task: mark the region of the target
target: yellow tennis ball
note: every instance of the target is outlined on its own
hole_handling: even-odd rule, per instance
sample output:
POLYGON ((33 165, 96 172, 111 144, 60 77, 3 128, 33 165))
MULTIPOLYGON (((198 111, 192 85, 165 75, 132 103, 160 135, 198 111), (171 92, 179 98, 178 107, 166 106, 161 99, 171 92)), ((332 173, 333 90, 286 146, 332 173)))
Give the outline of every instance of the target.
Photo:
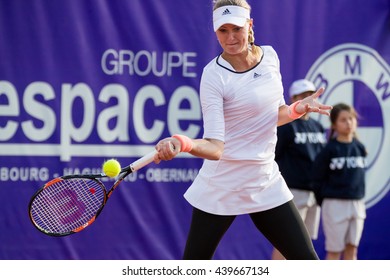
POLYGON ((107 176, 112 178, 118 176, 121 170, 121 166, 119 162, 117 160, 113 159, 108 159, 110 160, 105 161, 103 165, 103 171, 107 176))

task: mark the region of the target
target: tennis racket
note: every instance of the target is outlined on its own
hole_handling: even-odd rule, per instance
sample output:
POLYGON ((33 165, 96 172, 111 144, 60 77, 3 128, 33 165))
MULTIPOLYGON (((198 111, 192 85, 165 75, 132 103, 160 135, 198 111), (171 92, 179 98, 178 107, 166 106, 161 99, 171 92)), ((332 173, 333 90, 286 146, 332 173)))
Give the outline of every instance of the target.
POLYGON ((99 179, 107 177, 104 173, 98 174, 87 174, 67 175, 56 178, 43 185, 32 197, 29 204, 29 217, 33 224, 37 229, 45 234, 52 236, 66 236, 81 231, 93 223, 99 215, 113 192, 124 179, 130 174, 140 169, 146 165, 152 162, 156 151, 153 151, 135 161, 128 166, 123 168, 111 188, 107 190, 104 184, 99 179))

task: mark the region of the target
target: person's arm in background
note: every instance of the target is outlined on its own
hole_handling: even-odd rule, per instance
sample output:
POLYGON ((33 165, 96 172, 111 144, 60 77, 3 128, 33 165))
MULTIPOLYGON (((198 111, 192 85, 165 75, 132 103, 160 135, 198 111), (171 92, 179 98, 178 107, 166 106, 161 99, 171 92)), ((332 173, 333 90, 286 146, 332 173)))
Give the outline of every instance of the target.
POLYGON ((324 196, 323 190, 326 185, 328 181, 329 161, 330 161, 327 147, 326 147, 317 155, 312 167, 311 173, 312 177, 311 179, 313 183, 313 191, 315 195, 317 202, 317 204, 321 206, 324 196))
POLYGON ((286 125, 287 126, 279 126, 277 129, 277 141, 275 149, 275 160, 277 161, 281 159, 287 148, 290 140, 289 131, 290 133, 290 127, 286 125))

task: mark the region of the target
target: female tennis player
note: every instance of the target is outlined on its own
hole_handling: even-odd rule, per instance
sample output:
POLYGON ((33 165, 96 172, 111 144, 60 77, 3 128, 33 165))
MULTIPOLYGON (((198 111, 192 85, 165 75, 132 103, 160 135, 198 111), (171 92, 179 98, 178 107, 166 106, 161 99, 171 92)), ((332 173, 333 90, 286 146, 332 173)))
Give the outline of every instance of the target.
POLYGON ((292 121, 309 112, 317 112, 328 116, 330 107, 319 103, 317 99, 325 89, 320 89, 312 95, 289 106, 285 104, 278 57, 272 46, 259 46, 254 43, 253 21, 250 16, 250 5, 244 0, 218 0, 213 6, 213 27, 223 51, 205 66, 200 82, 200 95, 204 125, 204 134, 202 139, 191 139, 183 135, 174 135, 157 142, 156 149, 155 163, 165 160, 171 160, 180 152, 188 152, 195 156, 206 159, 197 177, 183 196, 193 207, 192 219, 183 259, 211 259, 221 239, 237 215, 249 214, 258 230, 288 259, 318 259, 309 235, 292 200, 292 195, 280 173, 274 158, 275 145, 277 140, 276 127, 292 121), (172 151, 171 144, 177 149, 172 151))

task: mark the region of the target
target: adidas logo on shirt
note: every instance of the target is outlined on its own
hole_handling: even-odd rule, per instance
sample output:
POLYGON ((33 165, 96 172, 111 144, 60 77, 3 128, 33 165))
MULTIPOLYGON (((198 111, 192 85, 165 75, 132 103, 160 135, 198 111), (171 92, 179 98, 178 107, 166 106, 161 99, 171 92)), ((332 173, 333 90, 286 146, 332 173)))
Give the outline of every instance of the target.
POLYGON ((257 78, 261 76, 262 75, 255 72, 253 76, 253 78, 257 78))
POLYGON ((223 13, 221 14, 223 15, 227 15, 232 13, 228 10, 230 9, 225 9, 223 13))

